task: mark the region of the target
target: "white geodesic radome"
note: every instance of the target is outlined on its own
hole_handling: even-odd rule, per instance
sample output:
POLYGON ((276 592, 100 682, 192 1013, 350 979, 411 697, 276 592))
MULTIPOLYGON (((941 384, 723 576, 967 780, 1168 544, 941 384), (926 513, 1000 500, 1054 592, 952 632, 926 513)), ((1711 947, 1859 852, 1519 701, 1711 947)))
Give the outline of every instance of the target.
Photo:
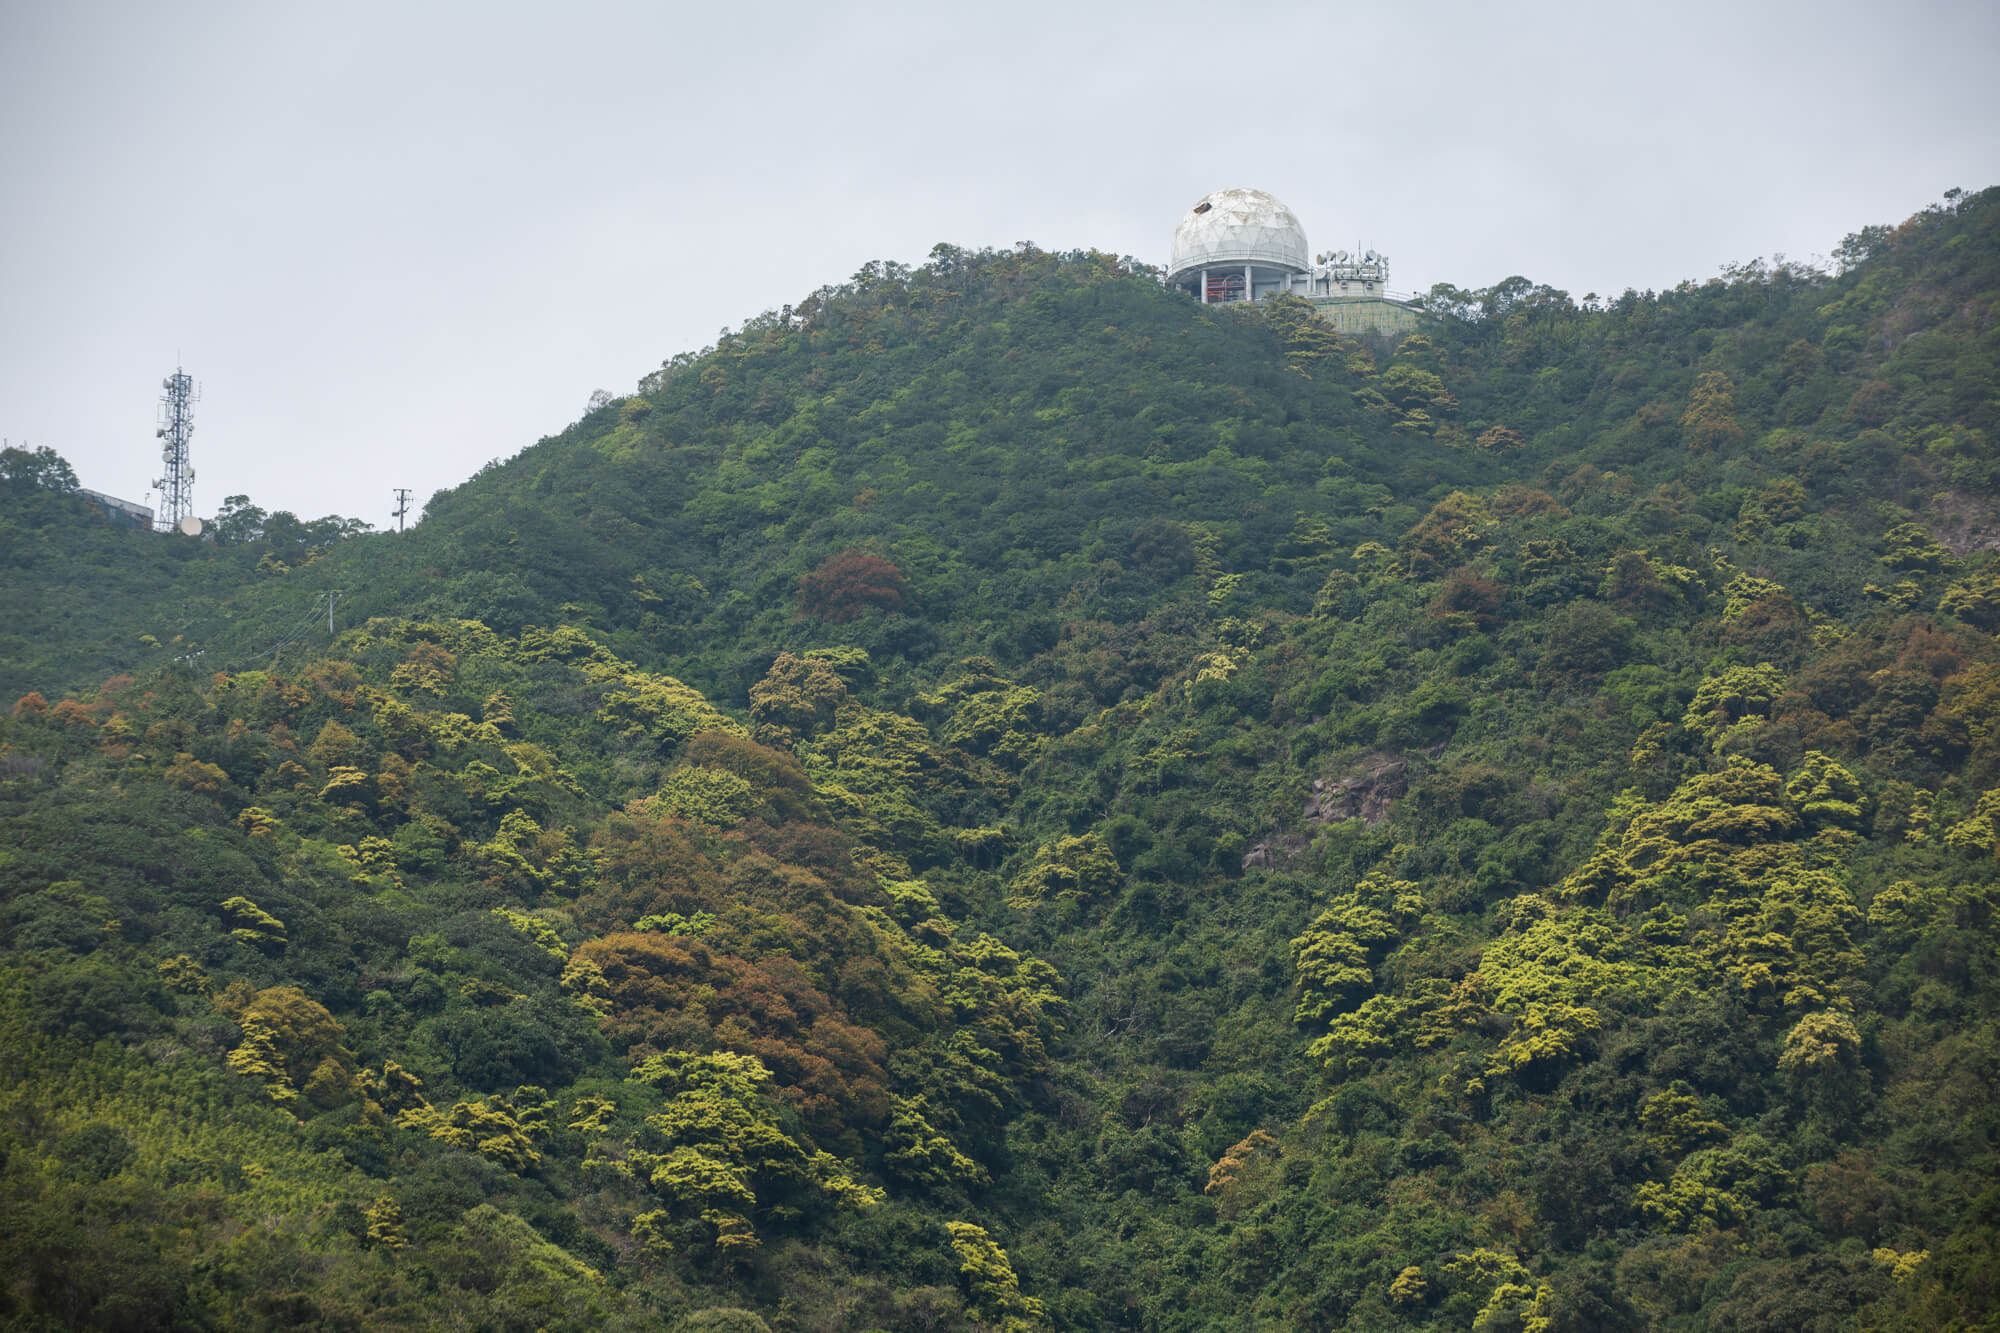
POLYGON ((1181 220, 1174 232, 1168 275, 1169 283, 1202 269, 1248 265, 1305 274, 1310 268, 1310 252, 1301 223, 1288 207, 1267 193, 1245 187, 1219 190, 1204 197, 1181 220))

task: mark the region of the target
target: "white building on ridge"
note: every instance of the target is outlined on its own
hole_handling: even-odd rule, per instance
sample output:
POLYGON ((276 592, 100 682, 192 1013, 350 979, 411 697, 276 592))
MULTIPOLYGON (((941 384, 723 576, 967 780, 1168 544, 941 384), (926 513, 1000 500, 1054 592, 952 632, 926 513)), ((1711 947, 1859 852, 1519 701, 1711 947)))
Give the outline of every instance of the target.
POLYGON ((1357 257, 1343 250, 1311 256, 1302 225, 1288 207, 1264 191, 1231 187, 1208 194, 1188 211, 1175 229, 1166 284, 1205 303, 1253 301, 1287 293, 1306 299, 1343 332, 1403 333, 1415 329, 1421 307, 1388 296, 1388 260, 1370 249, 1357 257))

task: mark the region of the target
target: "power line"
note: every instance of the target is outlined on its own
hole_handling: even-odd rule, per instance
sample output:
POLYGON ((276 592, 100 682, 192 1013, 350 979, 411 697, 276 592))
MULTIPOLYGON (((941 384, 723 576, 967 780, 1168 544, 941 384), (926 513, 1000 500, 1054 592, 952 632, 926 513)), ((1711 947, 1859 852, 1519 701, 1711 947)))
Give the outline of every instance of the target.
POLYGON ((339 589, 333 592, 318 594, 304 616, 283 633, 276 641, 262 651, 239 658, 227 671, 241 671, 268 659, 274 668, 282 652, 305 641, 313 632, 318 623, 322 608, 326 611, 330 633, 333 625, 333 600, 342 594, 339 589))
MULTIPOLYGON (((267 651, 274 668, 282 651, 303 641, 317 623, 319 611, 319 602, 315 601, 314 605, 306 614, 304 618, 267 651)), ((260 659, 265 654, 259 654, 256 660, 260 659)))

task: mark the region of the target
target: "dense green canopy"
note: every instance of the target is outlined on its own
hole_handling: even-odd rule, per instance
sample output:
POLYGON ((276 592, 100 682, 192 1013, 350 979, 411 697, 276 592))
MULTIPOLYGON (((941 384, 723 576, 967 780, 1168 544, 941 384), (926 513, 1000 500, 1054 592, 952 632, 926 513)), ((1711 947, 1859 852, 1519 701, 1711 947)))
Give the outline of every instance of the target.
POLYGON ((431 503, 405 535, 226 502, 210 544, 110 527, 45 451, 0 456, 0 545, 11 613, 1 633, 0 989, 0 1319, 22 1327, 913 1329, 1977 1329, 2000 1321, 2000 645, 2000 191, 1850 236, 1834 273, 1760 262, 1669 292, 1578 299, 1525 281, 1430 292, 1423 332, 1398 341, 1341 339, 1300 301, 1202 307, 1108 255, 938 250, 921 269, 881 264, 733 332, 431 503))

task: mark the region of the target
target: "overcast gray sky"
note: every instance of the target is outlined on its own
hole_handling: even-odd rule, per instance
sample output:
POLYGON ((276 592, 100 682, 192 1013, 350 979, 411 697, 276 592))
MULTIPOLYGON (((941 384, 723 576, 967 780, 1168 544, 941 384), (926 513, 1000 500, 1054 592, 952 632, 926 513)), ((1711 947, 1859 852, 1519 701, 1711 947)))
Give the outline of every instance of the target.
POLYGON ((1361 243, 1390 255, 1394 287, 1484 286, 1516 273, 1577 293, 1668 286, 1762 254, 1823 255, 1861 225, 1898 221, 1951 189, 2000 182, 2000 9, 1986 0, 1945 3, 1298 3, 734 4, 152 3, 0 4, 0 298, 0 436, 67 455, 84 485, 141 501, 161 468, 151 426, 160 380, 179 361, 204 387, 193 439, 198 514, 236 493, 310 517, 336 511, 384 526, 395 485, 428 495, 568 424, 597 387, 623 393, 660 361, 881 258, 919 263, 933 244, 1098 248, 1162 263, 1174 223, 1206 191, 1235 184, 1270 190, 1300 215, 1315 250, 1361 243))

